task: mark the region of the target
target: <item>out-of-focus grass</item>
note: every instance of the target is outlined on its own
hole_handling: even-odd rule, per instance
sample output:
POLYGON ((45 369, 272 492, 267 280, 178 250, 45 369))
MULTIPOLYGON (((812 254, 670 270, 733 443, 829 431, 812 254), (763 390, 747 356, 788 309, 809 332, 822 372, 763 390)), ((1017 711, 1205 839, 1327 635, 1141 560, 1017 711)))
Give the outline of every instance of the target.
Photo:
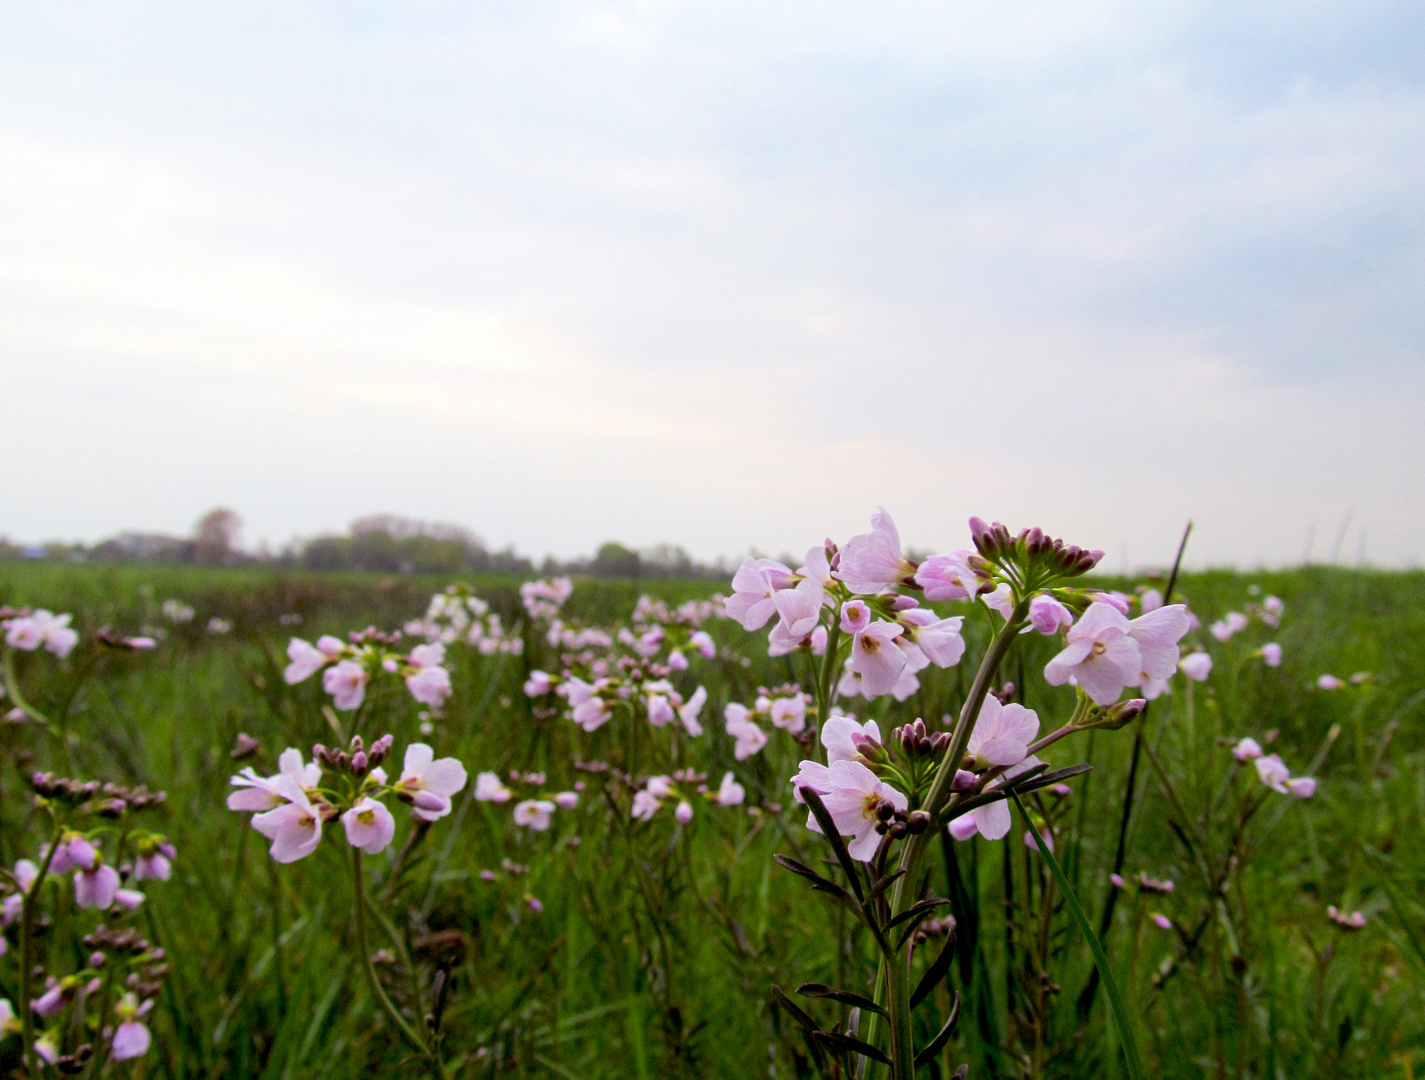
MULTIPOLYGON (((1124 873, 1176 878, 1179 891, 1155 904, 1124 900, 1105 944, 1142 1022, 1139 1041, 1155 1077, 1383 1077, 1425 1067, 1425 746, 1425 576, 1311 568, 1275 574, 1188 574, 1180 588, 1205 621, 1247 604, 1249 584, 1285 598, 1284 666, 1270 670, 1249 654, 1266 637, 1255 630, 1224 647, 1197 632, 1217 663, 1211 685, 1155 702, 1143 732, 1186 798, 1205 803, 1223 781, 1230 757, 1219 739, 1254 734, 1301 772, 1325 746, 1315 799, 1269 801, 1254 824, 1262 838, 1206 929, 1196 952, 1142 920, 1150 906, 1193 928, 1192 862, 1167 824, 1168 803, 1145 769, 1124 873), (1365 931, 1341 933, 1323 915, 1327 903, 1368 914, 1365 931), (1372 674, 1363 686, 1323 693, 1313 683, 1322 672, 1372 674)), ((796 1076, 802 1039, 768 1003, 769 985, 818 980, 866 988, 868 943, 841 954, 836 914, 772 864, 773 851, 822 855, 794 812, 756 818, 736 810, 701 813, 686 831, 664 817, 636 827, 573 762, 597 755, 616 727, 585 737, 566 720, 534 720, 520 689, 529 658, 462 655, 454 664, 456 695, 428 741, 476 770, 548 770, 551 790, 590 780, 584 804, 541 835, 512 828, 507 808, 466 799, 431 831, 389 913, 416 940, 431 931, 458 931, 463 946, 446 1019, 453 1076, 796 1076)), ((171 882, 150 887, 144 918, 173 961, 143 1076, 369 1077, 406 1075, 417 1067, 373 1007, 354 964, 344 841, 327 842, 311 859, 279 868, 243 816, 223 808, 237 731, 260 739, 269 768, 283 746, 333 741, 317 680, 289 689, 279 677, 286 637, 401 625, 445 579, 16 563, 0 565, 0 602, 74 612, 80 629, 163 627, 169 636, 154 654, 108 655, 69 710, 75 772, 87 777, 143 782, 170 792, 163 825, 180 851, 171 882), (196 618, 175 626, 159 613, 168 597, 193 605, 196 618), (231 633, 209 633, 210 617, 230 620, 231 633)), ((1009 1011, 1003 896, 1006 859, 1017 898, 1038 870, 1016 831, 1005 842, 960 844, 956 855, 980 910, 979 947, 956 1052, 978 1074, 1023 1075, 1024 1063, 985 1044, 1015 1045, 1016 1021, 1009 1011)), ((724 768, 785 804, 799 751, 778 733, 763 754, 735 766, 720 720, 723 704, 796 676, 786 661, 766 659, 763 640, 719 619, 712 633, 750 663, 723 656, 690 672, 711 692, 698 760, 714 788, 724 768)), ((1092 919, 1103 907, 1133 729, 1060 744, 1049 756, 1057 766, 1090 759, 1095 771, 1075 784, 1066 861, 1092 919)), ((1073 1007, 1091 964, 1061 913, 1051 925, 1052 1038, 1043 1076, 1112 1076, 1119 1067, 1102 999, 1082 1021, 1073 1007)), ((5 726, 0 848, 7 863, 36 850, 16 754, 31 750, 34 766, 63 767, 58 748, 34 728, 5 726)), ((581 583, 567 609, 571 618, 609 624, 625 619, 640 591, 681 600, 727 588, 722 582, 581 583)), ((857 704, 861 716, 933 720, 957 707, 969 672, 955 669, 929 677, 916 700, 857 704)), ((1036 676, 1052 646, 1030 634, 1005 669, 1049 728, 1069 699, 1036 676)), ((44 654, 20 657, 21 680, 45 703, 63 698, 85 645, 66 668, 44 654)), ((374 723, 406 743, 417 737, 417 706, 396 694, 378 705, 374 723)), ((516 578, 471 581, 510 626, 519 618, 516 578)), ((13 946, 0 964, 7 989, 15 978, 13 946)), ((371 858, 377 897, 389 863, 371 858)), ((967 619, 973 660, 984 627, 967 619)))

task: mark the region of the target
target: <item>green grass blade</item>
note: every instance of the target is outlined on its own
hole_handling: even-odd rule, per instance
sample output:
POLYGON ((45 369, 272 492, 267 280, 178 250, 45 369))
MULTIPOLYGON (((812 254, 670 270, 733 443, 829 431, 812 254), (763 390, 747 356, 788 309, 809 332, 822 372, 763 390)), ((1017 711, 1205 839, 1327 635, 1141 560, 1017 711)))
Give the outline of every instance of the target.
POLYGON ((1142 1080, 1143 1073, 1125 1005, 1111 970, 1107 956, 1098 937, 1093 930, 1062 869, 1030 819, 1017 794, 1011 795, 1038 847, 1057 882, 1069 909, 1087 941, 1107 995, 1124 1054, 1126 1067, 1131 1080, 1142 1080))

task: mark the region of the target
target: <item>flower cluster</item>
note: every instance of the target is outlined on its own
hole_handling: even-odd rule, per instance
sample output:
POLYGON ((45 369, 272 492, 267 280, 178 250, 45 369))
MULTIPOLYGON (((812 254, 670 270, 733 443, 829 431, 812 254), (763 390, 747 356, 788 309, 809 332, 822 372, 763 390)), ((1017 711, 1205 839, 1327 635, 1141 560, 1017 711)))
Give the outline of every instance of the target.
POLYGON ((768 742, 768 734, 756 721, 761 720, 786 731, 795 738, 803 735, 807 728, 808 711, 812 701, 795 683, 770 690, 762 688, 750 709, 741 703, 731 702, 724 707, 724 721, 726 733, 734 739, 734 757, 741 761, 759 752, 768 742))
POLYGON ((523 583, 520 587, 520 597, 525 610, 531 619, 547 621, 556 618, 573 591, 572 581, 568 577, 552 578, 523 583))
POLYGON ((5 632, 5 642, 9 647, 25 651, 33 651, 42 646, 58 658, 65 659, 79 642, 79 633, 69 625, 73 616, 69 614, 56 615, 46 609, 12 611, 4 608, 0 613, 0 626, 5 632))
POLYGON ((718 789, 714 791, 707 786, 707 775, 691 770, 683 770, 670 775, 650 776, 639 790, 635 791, 630 812, 635 821, 648 821, 654 818, 666 803, 672 802, 674 806, 673 817, 678 824, 685 825, 694 819, 694 795, 706 803, 723 807, 738 806, 745 801, 745 790, 730 771, 725 774, 718 789))
POLYGON ((270 853, 277 862, 290 863, 310 855, 320 844, 324 824, 340 817, 348 843, 368 854, 377 854, 392 843, 396 826, 394 816, 381 800, 390 795, 410 805, 413 818, 425 824, 450 814, 453 796, 463 789, 467 780, 465 768, 454 758, 435 759, 431 746, 416 742, 407 747, 400 778, 392 784, 381 764, 393 748, 393 737, 387 734, 366 747, 359 736, 354 736, 347 750, 332 750, 320 745, 313 747, 313 761, 305 764, 301 751, 290 747, 279 758, 279 772, 265 778, 248 766, 230 780, 236 790, 228 797, 228 809, 253 812, 252 826, 272 841, 270 853), (324 774, 324 768, 335 775, 329 784, 324 774))
POLYGON ((1051 685, 1076 684, 1097 704, 1103 706, 1117 702, 1126 687, 1144 687, 1145 697, 1159 695, 1179 666, 1180 650, 1178 643, 1190 630, 1185 605, 1178 604, 1160 606, 1130 621, 1126 613, 1127 604, 1110 597, 1092 601, 1078 620, 1064 632, 1064 649, 1045 666, 1044 676, 1051 685))
POLYGON ((1256 739, 1244 736, 1232 749, 1233 756, 1240 762, 1252 761, 1262 782, 1276 792, 1292 795, 1299 798, 1311 798, 1315 793, 1316 779, 1307 777, 1292 777, 1288 768, 1277 754, 1266 755, 1256 739))
MULTIPOLYGON (((550 826, 556 809, 571 811, 577 808, 585 786, 582 781, 576 781, 572 790, 563 790, 550 794, 538 789, 531 797, 515 801, 512 810, 513 821, 516 825, 536 831, 546 831, 550 826)), ((507 803, 515 800, 515 793, 495 772, 488 771, 477 774, 474 795, 476 800, 498 803, 507 803)), ((509 774, 510 782, 529 785, 542 790, 547 778, 545 773, 523 773, 513 770, 509 774)))
POLYGON ((345 711, 357 709, 365 699, 368 685, 373 678, 383 674, 401 677, 414 700, 438 710, 453 691, 449 672, 445 667, 445 645, 439 641, 415 646, 406 654, 393 649, 400 635, 388 635, 369 629, 351 634, 349 643, 331 635, 320 636, 315 645, 301 638, 292 638, 286 651, 290 662, 284 670, 284 680, 293 686, 322 671, 324 690, 331 695, 336 708, 345 711))
POLYGON ((424 617, 406 623, 404 630, 408 636, 425 638, 427 642, 448 645, 460 642, 475 648, 484 656, 500 652, 516 655, 523 651, 523 638, 506 632, 498 614, 490 611, 488 603, 463 586, 451 584, 443 592, 432 595, 424 617))

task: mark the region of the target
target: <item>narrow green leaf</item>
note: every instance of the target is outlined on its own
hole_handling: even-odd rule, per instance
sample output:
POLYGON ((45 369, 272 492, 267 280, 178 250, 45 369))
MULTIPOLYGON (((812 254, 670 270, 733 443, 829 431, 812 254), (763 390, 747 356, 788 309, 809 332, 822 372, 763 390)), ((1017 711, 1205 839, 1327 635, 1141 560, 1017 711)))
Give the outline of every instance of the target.
POLYGON ((1142 1080, 1143 1072, 1133 1034, 1129 1024, 1129 1016, 1100 940, 1093 930, 1062 869, 1030 819, 1018 795, 1014 793, 1013 798, 1041 854, 1064 895, 1065 903, 1086 939, 1107 994, 1111 1011, 1124 1053, 1126 1069, 1131 1080, 1142 1080))

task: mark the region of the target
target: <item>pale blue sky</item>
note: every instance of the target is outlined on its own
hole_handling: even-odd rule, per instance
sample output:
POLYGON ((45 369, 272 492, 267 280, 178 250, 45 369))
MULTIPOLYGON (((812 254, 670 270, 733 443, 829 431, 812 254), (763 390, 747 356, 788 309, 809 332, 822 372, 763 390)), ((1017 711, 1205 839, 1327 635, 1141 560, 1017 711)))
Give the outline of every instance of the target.
POLYGON ((1425 16, 1411 3, 510 4, 0 4, 0 389, 8 457, 0 530, 21 538, 97 538, 125 527, 183 532, 211 504, 237 507, 252 541, 330 530, 377 509, 461 523, 534 555, 584 553, 604 539, 681 542, 699 556, 791 549, 858 530, 882 503, 917 547, 960 546, 969 513, 1044 527, 1138 564, 1166 561, 1185 517, 1198 520, 1195 562, 1280 563, 1300 559, 1309 528, 1323 558, 1349 511, 1343 557, 1400 566, 1425 556, 1425 16))

